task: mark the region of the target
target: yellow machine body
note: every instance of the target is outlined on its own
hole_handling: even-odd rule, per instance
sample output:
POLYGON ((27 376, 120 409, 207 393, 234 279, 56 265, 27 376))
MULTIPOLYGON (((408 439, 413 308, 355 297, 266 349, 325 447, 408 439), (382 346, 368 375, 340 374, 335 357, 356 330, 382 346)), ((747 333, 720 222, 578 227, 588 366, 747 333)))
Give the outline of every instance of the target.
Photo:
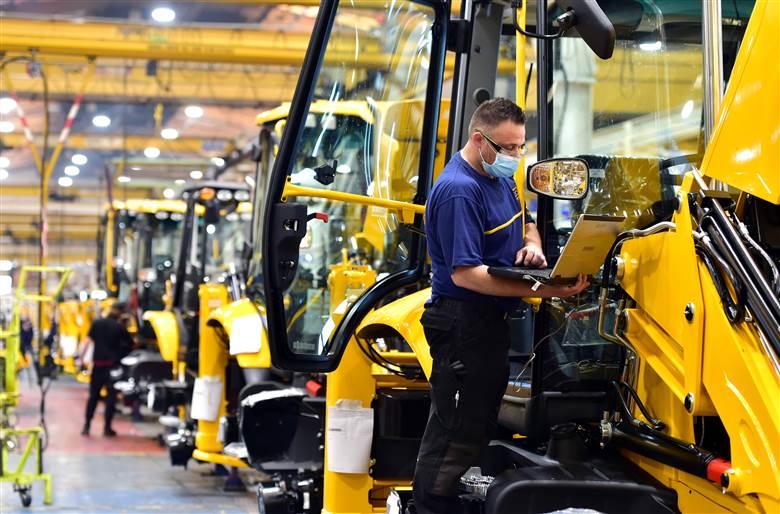
POLYGON ((143 314, 143 320, 148 321, 156 334, 158 347, 163 359, 172 362, 174 371, 178 368, 179 337, 179 330, 175 314, 171 311, 148 311, 143 314))
MULTIPOLYGON (((223 378, 230 359, 235 359, 241 368, 257 368, 266 369, 272 366, 265 329, 260 332, 260 347, 257 352, 239 353, 231 354, 230 339, 234 334, 234 323, 238 324, 235 330, 239 330, 243 318, 264 316, 264 312, 260 311, 249 299, 243 299, 215 309, 202 318, 206 322, 201 326, 199 354, 199 375, 223 378)), ((193 458, 200 461, 237 467, 249 467, 243 460, 221 453, 224 445, 218 440, 219 421, 198 420, 193 458)), ((219 417, 225 416, 227 400, 223 386, 223 396, 219 409, 219 417)), ((220 295, 218 291, 211 291, 209 295, 220 295)), ((203 295, 205 286, 201 286, 201 293, 203 295)), ((227 296, 225 291, 225 301, 227 296)))
MULTIPOLYGON (((729 435, 731 454, 728 487, 723 487, 632 453, 627 456, 665 485, 677 491, 682 512, 780 512, 780 371, 750 323, 730 324, 723 311, 720 298, 707 269, 695 253, 692 220, 688 202, 684 200, 672 219, 677 230, 625 242, 620 256, 625 264, 620 284, 637 305, 626 310, 625 338, 636 350, 639 362, 636 389, 652 414, 666 422, 668 434, 694 444, 694 416, 718 416, 729 435), (692 320, 685 319, 686 308, 693 310, 692 320)), ((734 188, 780 205, 780 147, 778 143, 780 66, 767 66, 767 62, 777 62, 780 45, 780 3, 767 1, 756 4, 731 76, 716 126, 704 157, 702 173, 734 188)), ((680 198, 700 189, 690 173, 681 185, 680 198)))

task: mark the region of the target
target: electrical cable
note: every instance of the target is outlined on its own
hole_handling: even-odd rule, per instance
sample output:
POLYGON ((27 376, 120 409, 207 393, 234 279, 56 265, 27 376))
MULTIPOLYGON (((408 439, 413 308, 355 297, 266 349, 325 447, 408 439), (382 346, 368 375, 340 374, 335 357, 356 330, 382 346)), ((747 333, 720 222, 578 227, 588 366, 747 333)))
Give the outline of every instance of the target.
POLYGON ((392 374, 411 380, 422 378, 422 371, 418 365, 407 365, 395 363, 387 359, 374 349, 373 345, 366 339, 355 336, 358 342, 358 346, 363 353, 368 359, 392 374))
MULTIPOLYGON (((535 343, 531 350, 531 354, 528 360, 523 367, 516 375, 514 381, 515 383, 519 383, 522 376, 536 358, 536 352, 543 342, 558 334, 562 330, 567 327, 572 316, 577 313, 592 308, 588 303, 577 307, 565 314, 563 322, 552 332, 543 337, 535 343)), ((516 386, 515 392, 520 392, 522 387, 516 386)))

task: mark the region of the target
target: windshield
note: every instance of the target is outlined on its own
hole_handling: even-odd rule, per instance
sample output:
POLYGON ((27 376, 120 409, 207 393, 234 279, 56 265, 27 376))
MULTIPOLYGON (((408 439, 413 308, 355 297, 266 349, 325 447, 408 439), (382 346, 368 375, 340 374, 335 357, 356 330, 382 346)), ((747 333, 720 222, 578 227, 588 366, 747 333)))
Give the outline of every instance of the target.
POLYGON ((130 298, 138 268, 138 252, 140 240, 137 222, 138 216, 137 212, 121 210, 117 212, 116 218, 115 267, 115 281, 118 286, 118 299, 126 303, 130 298))
POLYGON ((243 273, 242 256, 244 245, 248 238, 252 215, 248 203, 239 203, 232 202, 219 202, 215 212, 219 215, 209 220, 207 216, 198 216, 193 228, 193 238, 189 253, 190 268, 197 271, 201 282, 215 281, 223 283, 226 273, 243 273), (205 255, 205 264, 201 257, 205 255))
MULTIPOLYGON (((379 277, 408 268, 411 257, 411 244, 415 235, 395 210, 360 204, 338 195, 351 194, 366 198, 411 202, 416 194, 420 162, 422 130, 424 120, 435 15, 432 7, 419 3, 406 1, 390 2, 357 1, 340 3, 314 87, 315 102, 311 105, 289 172, 291 184, 314 191, 301 191, 286 201, 305 204, 310 217, 315 213, 328 214, 328 223, 316 218, 309 221, 299 248, 297 272, 283 299, 288 340, 293 353, 318 353, 329 336, 331 301, 328 279, 340 264, 347 266, 361 265, 376 272, 379 277), (317 196, 318 191, 327 191, 335 197, 328 199, 317 196)), ((363 290, 349 290, 347 297, 358 298, 363 290)))
POLYGON ((139 306, 142 311, 151 310, 160 310, 164 308, 165 283, 174 271, 177 254, 182 240, 184 214, 179 212, 159 211, 153 214, 149 213, 140 215, 142 219, 143 235, 140 242, 138 279, 139 285, 139 306))
MULTIPOLYGON (((605 13, 616 25, 617 38, 613 57, 608 60, 597 59, 580 38, 570 37, 556 40, 553 45, 554 64, 552 93, 553 113, 553 145, 556 156, 579 156, 586 160, 591 169, 588 196, 577 202, 554 200, 545 230, 545 251, 552 266, 581 213, 625 216, 624 228, 643 228, 671 217, 676 194, 684 172, 701 163, 703 128, 702 39, 702 2, 692 0, 678 2, 621 2, 605 4, 605 13)), ((607 379, 617 373, 622 355, 615 346, 600 338, 596 329, 597 310, 588 309, 596 303, 596 287, 591 288, 591 304, 576 306, 553 302, 549 311, 550 347, 544 353, 543 375, 545 388, 561 388, 568 382, 607 379), (564 322, 575 308, 586 313, 564 322)), ((724 65, 727 77, 753 4, 742 1, 723 6, 724 26, 724 65)))

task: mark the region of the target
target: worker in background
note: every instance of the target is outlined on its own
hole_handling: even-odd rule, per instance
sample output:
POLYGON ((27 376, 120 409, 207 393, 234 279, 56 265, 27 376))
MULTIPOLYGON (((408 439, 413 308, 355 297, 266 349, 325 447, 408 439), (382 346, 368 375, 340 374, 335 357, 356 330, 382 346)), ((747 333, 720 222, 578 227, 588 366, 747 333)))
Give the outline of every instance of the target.
POLYGON ((28 316, 25 315, 20 318, 20 354, 24 357, 25 361, 29 362, 33 352, 33 348, 34 330, 32 322, 28 316))
POLYGON ((82 432, 85 437, 89 435, 91 422, 100 398, 101 390, 105 386, 107 390, 105 401, 104 428, 103 436, 114 437, 116 433, 111 426, 115 410, 116 392, 111 381, 111 369, 119 365, 121 359, 131 351, 133 342, 124 322, 126 307, 124 303, 118 302, 113 304, 107 317, 95 320, 92 324, 88 333, 88 346, 92 344, 92 370, 89 391, 89 396, 86 407, 86 417, 82 432))
POLYGON ((520 203, 514 176, 525 149, 525 117, 522 109, 508 99, 498 98, 480 104, 470 121, 468 142, 446 165, 427 202, 425 228, 432 268, 432 295, 421 320, 433 360, 431 377, 431 410, 417 459, 413 488, 416 514, 454 514, 462 511, 457 495, 459 479, 469 468, 478 464, 480 455, 493 435, 501 399, 506 387, 509 373, 508 356, 510 337, 507 313, 518 307, 522 297, 567 297, 580 293, 589 285, 585 277, 579 276, 575 284, 563 286, 544 285, 532 292, 532 283, 496 277, 488 274, 488 266, 521 266, 543 267, 547 265, 536 225, 520 203))

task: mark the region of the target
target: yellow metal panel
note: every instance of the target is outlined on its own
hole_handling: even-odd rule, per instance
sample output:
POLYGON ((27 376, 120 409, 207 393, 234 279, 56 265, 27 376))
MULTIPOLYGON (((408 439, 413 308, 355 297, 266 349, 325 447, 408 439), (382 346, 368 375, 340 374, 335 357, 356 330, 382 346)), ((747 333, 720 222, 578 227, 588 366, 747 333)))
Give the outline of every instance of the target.
MULTIPOLYGON (((623 245, 621 255, 625 263, 625 270, 620 284, 636 303, 637 312, 631 313, 627 330, 629 338, 656 373, 664 379, 682 405, 686 396, 692 393, 694 397, 694 415, 714 415, 713 407, 702 385, 701 374, 703 343, 704 309, 696 254, 692 234, 692 220, 687 201, 682 203, 680 211, 673 216, 677 230, 628 241, 623 245), (690 304, 694 314, 691 321, 686 320, 685 311, 690 304)), ((689 188, 693 180, 688 176, 683 189, 689 188)))
MULTIPOLYGON (((251 300, 245 298, 235 302, 231 303, 211 313, 206 325, 210 327, 216 324, 221 327, 229 337, 231 334, 233 322, 235 319, 247 316, 265 316, 265 309, 259 306, 255 306, 251 300)), ((260 351, 252 354, 239 354, 234 356, 241 368, 271 368, 271 362, 270 350, 268 345, 267 332, 263 330, 257 336, 260 340, 260 351)))
MULTIPOLYGON (((738 474, 731 477, 729 489, 744 500, 744 495, 756 494, 767 512, 780 512, 780 379, 754 329, 747 323, 731 325, 723 313, 718 293, 712 281, 706 280, 703 285, 706 312, 704 333, 705 339, 703 369, 704 384, 728 433, 731 447, 731 464, 738 474)), ((701 275, 708 273, 704 265, 700 264, 701 275)))
POLYGON ((428 288, 402 298, 373 311, 365 317, 356 333, 361 336, 369 331, 388 327, 398 332, 411 347, 426 376, 430 377, 432 362, 428 344, 424 334, 420 319, 424 310, 424 305, 430 298, 432 289, 428 288))
POLYGON ((780 36, 780 3, 775 0, 766 0, 757 2, 750 20, 727 87, 713 135, 705 154, 702 170, 704 174, 775 204, 780 204, 780 36))
POLYGON ((203 462, 207 462, 232 467, 240 468, 244 469, 249 468, 249 465, 244 461, 238 458, 222 454, 222 453, 209 452, 203 451, 199 449, 195 449, 193 452, 192 457, 196 460, 203 462))
POLYGON ((225 372, 228 360, 227 348, 215 326, 207 324, 211 312, 225 305, 228 300, 227 288, 221 284, 201 284, 198 289, 200 311, 199 315, 200 331, 199 350, 199 366, 198 373, 199 377, 220 377, 223 383, 221 400, 216 421, 198 420, 195 442, 197 449, 204 452, 217 453, 222 451, 222 445, 217 438, 219 427, 219 419, 226 414, 226 395, 225 372))
POLYGON ((169 311, 147 311, 143 313, 143 319, 149 322, 155 333, 159 350, 163 359, 172 363, 173 369, 176 370, 178 363, 179 339, 179 332, 177 322, 174 313, 169 311))

